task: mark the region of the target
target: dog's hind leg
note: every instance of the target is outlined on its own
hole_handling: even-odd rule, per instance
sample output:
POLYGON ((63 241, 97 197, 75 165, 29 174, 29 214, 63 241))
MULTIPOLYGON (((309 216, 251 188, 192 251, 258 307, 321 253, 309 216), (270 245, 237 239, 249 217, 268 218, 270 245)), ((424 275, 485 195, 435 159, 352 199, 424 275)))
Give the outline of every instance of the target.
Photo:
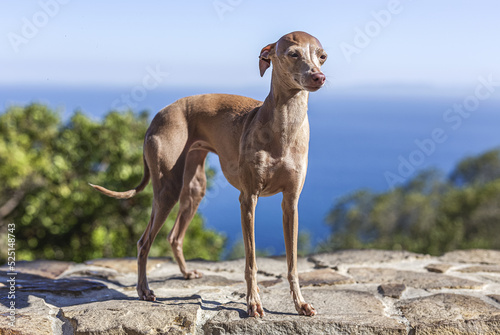
POLYGON ((167 182, 163 182, 162 185, 161 190, 154 192, 153 206, 150 220, 145 231, 137 244, 138 250, 138 278, 137 291, 140 299, 154 301, 156 298, 152 290, 149 289, 146 274, 147 258, 152 244, 156 236, 160 230, 173 207, 178 201, 182 183, 180 182, 174 182, 175 179, 182 180, 182 173, 177 172, 170 175, 167 182))
POLYGON ((208 151, 202 150, 195 150, 188 153, 184 174, 183 186, 180 197, 180 202, 179 211, 174 225, 168 236, 168 241, 170 242, 174 256, 185 279, 201 278, 202 274, 196 270, 188 271, 186 265, 183 253, 183 240, 187 229, 196 212, 199 205, 205 194, 206 188, 205 162, 208 151))
POLYGON ((164 223, 170 212, 179 199, 182 187, 184 170, 187 153, 186 143, 187 141, 187 127, 183 129, 179 126, 175 132, 156 134, 147 134, 144 146, 145 158, 150 169, 154 196, 151 217, 145 231, 137 244, 138 250, 138 278, 137 291, 140 299, 154 301, 156 298, 153 291, 149 289, 146 273, 147 258, 152 244, 154 240, 164 223))

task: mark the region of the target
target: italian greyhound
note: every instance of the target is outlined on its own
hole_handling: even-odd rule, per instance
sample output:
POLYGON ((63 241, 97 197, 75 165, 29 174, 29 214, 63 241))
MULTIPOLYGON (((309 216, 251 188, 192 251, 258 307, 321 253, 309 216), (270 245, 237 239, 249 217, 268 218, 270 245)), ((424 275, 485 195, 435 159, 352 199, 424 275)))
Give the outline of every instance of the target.
POLYGON ((240 191, 241 222, 246 256, 245 277, 247 288, 247 308, 249 316, 260 317, 265 315, 260 299, 256 276, 257 270, 255 251, 254 224, 255 208, 259 197, 272 195, 282 192, 283 227, 290 288, 295 307, 299 314, 310 316, 317 314, 315 308, 305 301, 300 290, 297 265, 298 213, 298 200, 305 181, 308 158, 309 128, 307 113, 309 92, 317 91, 324 85, 326 78, 320 69, 328 57, 318 39, 304 32, 292 32, 281 37, 277 42, 266 46, 260 51, 259 66, 261 76, 273 64, 270 91, 264 102, 241 96, 222 94, 205 94, 183 98, 162 109, 154 118, 146 133, 143 148, 144 176, 137 188, 124 192, 115 192, 96 185, 90 185, 106 195, 120 199, 127 199, 142 191, 152 178, 154 196, 151 217, 144 233, 138 242, 138 278, 137 291, 140 299, 154 301, 157 297, 149 287, 146 275, 146 264, 151 245, 174 205, 180 200, 178 216, 168 238, 180 270, 186 279, 202 277, 200 272, 187 270, 182 247, 185 233, 206 191, 205 160, 209 152, 216 153, 219 157, 222 172, 229 182, 240 191))

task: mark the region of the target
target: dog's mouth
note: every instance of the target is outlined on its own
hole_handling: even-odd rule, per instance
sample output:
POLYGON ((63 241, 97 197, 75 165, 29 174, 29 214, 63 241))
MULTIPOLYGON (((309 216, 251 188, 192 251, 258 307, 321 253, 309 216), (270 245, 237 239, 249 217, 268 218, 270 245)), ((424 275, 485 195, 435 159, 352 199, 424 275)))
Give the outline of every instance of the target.
POLYGON ((294 78, 295 82, 299 85, 305 90, 309 91, 310 92, 314 92, 318 90, 324 86, 325 81, 323 80, 315 80, 310 77, 301 77, 297 78, 294 78))
POLYGON ((306 90, 310 92, 314 92, 318 90, 325 85, 323 84, 322 84, 318 86, 317 85, 311 86, 312 85, 307 86, 303 86, 306 90))

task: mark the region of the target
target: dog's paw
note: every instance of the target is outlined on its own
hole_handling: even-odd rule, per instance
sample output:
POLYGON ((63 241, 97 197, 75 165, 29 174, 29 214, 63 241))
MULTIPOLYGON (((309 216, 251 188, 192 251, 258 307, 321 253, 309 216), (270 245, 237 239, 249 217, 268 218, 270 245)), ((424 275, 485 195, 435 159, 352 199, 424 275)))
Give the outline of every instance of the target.
POLYGON ((198 270, 194 270, 192 271, 187 272, 184 274, 184 278, 188 280, 191 279, 196 279, 204 277, 202 273, 197 271, 198 270))
POLYGON ((248 306, 248 310, 247 311, 250 317, 263 317, 265 316, 265 312, 264 311, 261 303, 260 302, 258 303, 249 304, 248 306))
POLYGON ((310 304, 309 303, 305 303, 300 306, 299 311, 298 311, 300 315, 312 316, 316 315, 316 311, 314 307, 310 304))
POLYGON ((156 301, 156 297, 153 291, 154 290, 145 289, 147 290, 138 290, 139 299, 141 300, 148 301, 156 301))

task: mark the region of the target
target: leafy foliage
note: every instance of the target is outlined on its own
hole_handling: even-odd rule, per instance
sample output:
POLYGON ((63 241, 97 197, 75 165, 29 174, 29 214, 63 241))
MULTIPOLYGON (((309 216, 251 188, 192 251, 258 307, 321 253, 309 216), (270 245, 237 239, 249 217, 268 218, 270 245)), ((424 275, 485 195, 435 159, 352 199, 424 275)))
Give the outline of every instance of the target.
POLYGON ((451 182, 457 185, 486 184, 500 178, 500 149, 489 151, 477 157, 469 157, 460 162, 452 173, 450 177, 451 182))
POLYGON ((476 248, 487 248, 500 249, 500 174, 500 150, 493 150, 476 157, 467 158, 460 162, 447 180, 438 172, 433 170, 423 171, 403 186, 385 193, 377 194, 364 190, 353 193, 336 202, 327 219, 333 233, 320 250, 333 250, 351 248, 361 248, 400 249, 437 255, 453 249, 476 248))
MULTIPOLYGON (((136 186, 143 176, 142 149, 143 138, 149 123, 148 113, 136 114, 130 111, 125 113, 110 112, 99 122, 90 119, 78 111, 64 124, 57 113, 42 105, 34 104, 24 107, 12 107, 0 116, 0 177, 2 181, 0 195, 0 227, 3 234, 8 223, 16 223, 16 255, 18 259, 30 260, 39 258, 80 261, 94 258, 131 256, 136 254, 136 243, 144 230, 149 219, 152 200, 152 189, 151 184, 141 193, 128 200, 116 200, 97 193, 89 186, 88 182, 103 185, 110 189, 125 190, 136 186)), ((201 217, 197 214, 188 229, 184 247, 186 258, 219 259, 224 247, 225 237, 214 231, 206 230, 201 217)), ((172 255, 166 236, 173 224, 177 213, 177 206, 171 214, 151 250, 150 256, 161 256, 172 255)), ((5 257, 6 252, 2 252, 1 257, 5 257)))

